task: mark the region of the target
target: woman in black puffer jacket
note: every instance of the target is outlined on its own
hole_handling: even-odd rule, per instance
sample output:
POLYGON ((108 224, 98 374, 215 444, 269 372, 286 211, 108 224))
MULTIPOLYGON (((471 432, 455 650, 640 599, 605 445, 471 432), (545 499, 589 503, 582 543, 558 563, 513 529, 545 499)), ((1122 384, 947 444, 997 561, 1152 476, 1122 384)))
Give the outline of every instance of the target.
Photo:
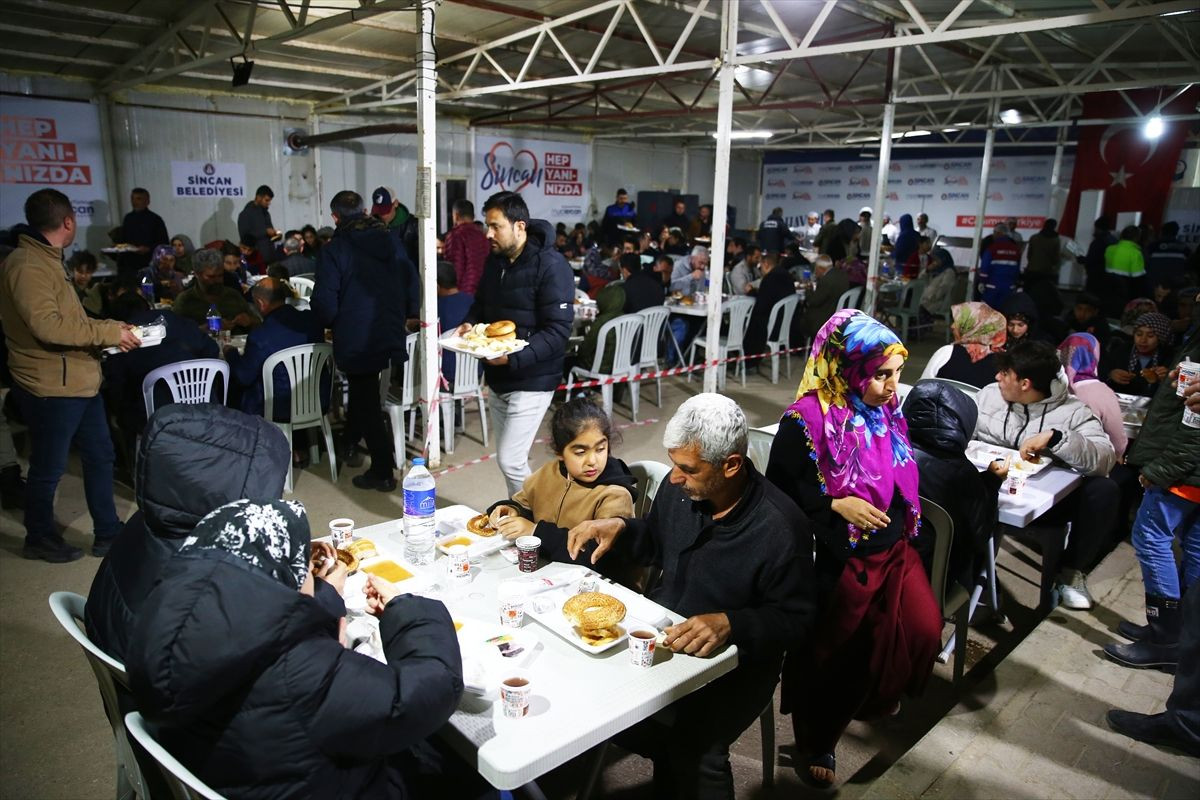
MULTIPOLYGON (((461 658, 454 627, 445 606, 436 600, 397 594, 395 586, 379 581, 367 603, 378 616, 386 664, 344 648, 339 641, 339 621, 346 611, 335 586, 309 573, 310 534, 304 507, 296 502, 239 500, 206 515, 165 568, 135 624, 126 663, 136 704, 165 748, 214 789, 230 798, 435 797, 421 781, 432 750, 424 740, 450 719, 463 690, 461 658)), ((479 777, 464 766, 437 780, 436 796, 462 797, 461 782, 479 777)))
MULTIPOLYGON (((976 565, 997 525, 998 492, 1007 472, 1001 464, 992 464, 986 472, 979 472, 964 454, 976 425, 977 408, 973 400, 957 388, 936 380, 924 380, 917 383, 906 397, 903 408, 920 478, 920 495, 945 509, 953 520, 954 534, 950 555, 948 576, 970 590, 974 583, 976 565)), ((932 537, 922 536, 922 557, 928 572, 932 555, 932 537)))

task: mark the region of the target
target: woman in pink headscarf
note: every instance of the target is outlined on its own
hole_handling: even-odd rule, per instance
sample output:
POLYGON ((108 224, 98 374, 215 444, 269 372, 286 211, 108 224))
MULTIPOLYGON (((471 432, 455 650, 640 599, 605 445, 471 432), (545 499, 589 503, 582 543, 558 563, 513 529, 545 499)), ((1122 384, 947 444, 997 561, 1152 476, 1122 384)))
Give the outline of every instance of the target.
POLYGON ((1081 332, 1069 335, 1058 347, 1059 356, 1067 375, 1070 391, 1086 404, 1100 421, 1115 450, 1118 464, 1123 461, 1123 455, 1128 444, 1128 438, 1124 427, 1120 405, 1114 391, 1098 378, 1098 372, 1101 349, 1099 342, 1092 334, 1081 332))
POLYGON ((851 720, 892 713, 903 693, 919 693, 929 676, 940 641, 942 618, 919 555, 909 541, 918 534, 921 520, 917 467, 895 390, 908 352, 893 331, 860 311, 849 309, 835 313, 817 333, 796 400, 784 413, 771 452, 766 476, 792 497, 812 521, 815 536, 819 610, 813 641, 788 654, 783 673, 783 712, 791 713, 797 748, 804 756, 802 777, 823 787, 835 780, 835 746, 851 720))

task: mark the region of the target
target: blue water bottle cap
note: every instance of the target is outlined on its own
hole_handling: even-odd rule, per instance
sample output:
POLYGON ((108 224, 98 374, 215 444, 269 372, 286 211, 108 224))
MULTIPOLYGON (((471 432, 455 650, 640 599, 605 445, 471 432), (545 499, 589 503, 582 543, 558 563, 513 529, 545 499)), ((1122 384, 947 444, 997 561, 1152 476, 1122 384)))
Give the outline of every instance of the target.
POLYGON ((412 459, 412 464, 415 466, 421 466, 425 465, 426 461, 423 457, 417 457, 412 459))

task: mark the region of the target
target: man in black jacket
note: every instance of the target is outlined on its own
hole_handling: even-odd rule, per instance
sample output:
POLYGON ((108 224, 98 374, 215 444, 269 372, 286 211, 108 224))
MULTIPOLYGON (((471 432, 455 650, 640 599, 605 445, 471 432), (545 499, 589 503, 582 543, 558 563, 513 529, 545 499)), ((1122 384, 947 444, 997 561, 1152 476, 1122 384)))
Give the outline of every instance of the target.
POLYGON ((645 268, 641 261, 643 257, 636 254, 623 254, 621 258, 621 270, 624 281, 625 302, 623 312, 627 314, 637 312, 643 309, 663 305, 665 294, 665 286, 657 274, 645 268))
POLYGON ((568 549, 573 559, 594 539, 593 565, 617 543, 635 562, 662 569, 661 579, 648 596, 687 619, 666 629, 665 645, 678 655, 706 657, 730 643, 738 647, 738 668, 673 704, 670 724, 650 719, 631 728, 617 741, 655 760, 655 797, 729 798, 734 795, 728 749, 771 701, 780 672, 784 650, 800 645, 809 630, 815 608, 812 556, 813 542, 807 519, 794 502, 756 471, 747 456, 747 419, 734 401, 722 395, 703 393, 685 401, 667 425, 663 442, 674 465, 669 482, 662 484, 646 519, 609 519, 584 522, 568 533, 568 549))
POLYGON ((519 193, 502 192, 492 195, 483 206, 490 252, 474 303, 463 325, 458 330, 460 335, 475 323, 509 320, 515 323, 517 338, 529 342, 521 351, 485 361, 485 377, 493 392, 488 405, 496 440, 498 465, 505 478, 510 497, 518 492, 531 472, 527 456, 563 371, 566 347, 574 317, 574 280, 572 270, 562 255, 554 249, 555 229, 545 220, 530 220, 528 208, 519 193))
POLYGON ((406 318, 419 316, 420 293, 417 274, 399 242, 379 219, 364 214, 362 197, 347 189, 336 194, 330 203, 337 230, 332 240, 320 250, 310 305, 320 324, 333 330, 334 359, 347 378, 349 402, 342 452, 350 453, 360 439, 365 437, 372 465, 351 481, 356 488, 390 492, 396 488, 393 447, 382 413, 380 393, 380 373, 391 364, 403 364, 406 359, 406 318))
POLYGON ((272 189, 267 184, 257 187, 254 199, 248 203, 239 214, 237 221, 239 240, 248 237, 253 238, 256 248, 266 264, 271 264, 278 259, 278 254, 271 241, 279 234, 273 227, 269 211, 269 207, 274 196, 272 189))

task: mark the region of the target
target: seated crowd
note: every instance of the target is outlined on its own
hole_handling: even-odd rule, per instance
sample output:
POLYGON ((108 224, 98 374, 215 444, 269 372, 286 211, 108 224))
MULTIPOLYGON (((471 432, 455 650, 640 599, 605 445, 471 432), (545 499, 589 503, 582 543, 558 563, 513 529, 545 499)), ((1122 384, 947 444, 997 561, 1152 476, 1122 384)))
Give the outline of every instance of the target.
MULTIPOLYGON (((1200 384, 1183 397, 1174 390, 1180 360, 1200 361, 1200 308, 1195 287, 1122 303, 1119 330, 1108 326, 1109 297, 1083 293, 1069 313, 1047 312, 1054 225, 1030 238, 1027 277, 1004 272, 1022 251, 999 225, 982 257, 978 300, 949 306, 954 342, 938 352, 908 397, 899 394, 909 350, 890 326, 838 300, 862 281, 871 213, 838 223, 832 210, 796 237, 773 211, 753 243, 731 237, 726 253, 731 291, 756 297, 747 339, 766 346, 768 309, 815 277, 795 326, 811 346, 795 402, 781 410, 777 435, 761 471, 749 460, 747 414, 728 396, 703 392, 684 401, 667 422, 662 441, 671 469, 643 517, 634 513, 639 491, 606 411, 588 395, 565 401, 551 413, 551 460, 531 473, 528 450, 567 361, 571 280, 563 259, 583 258, 578 287, 595 296, 601 320, 661 304, 668 292, 704 292, 712 208, 690 221, 681 202, 657 234, 623 238, 634 212, 623 190, 599 224, 555 231, 509 192, 488 198, 482 231, 470 203, 458 201, 436 276, 441 327, 511 318, 528 348, 482 366, 498 409, 498 455, 508 494, 487 509, 505 539, 536 533, 544 560, 587 565, 684 617, 664 630, 667 649, 701 659, 736 644, 738 667, 617 735, 616 743, 653 761, 656 797, 733 797, 730 747, 782 689, 782 711, 791 717, 800 776, 822 788, 837 780, 836 749, 851 720, 885 718, 926 687, 941 641, 943 618, 928 575, 937 531, 922 506, 944 507, 955 528, 948 576, 970 591, 1000 530, 996 500, 1008 464, 976 470, 963 454, 972 439, 1081 472, 1083 484, 1038 520, 1065 533, 1056 591, 1068 609, 1092 608, 1085 574, 1124 536, 1135 505, 1132 538, 1146 585, 1147 624, 1121 626, 1130 643, 1106 646, 1108 656, 1130 666, 1171 666, 1182 658, 1182 598, 1200 575, 1200 429, 1184 423, 1184 403, 1200 412, 1200 384), (1149 397, 1145 423, 1133 445, 1125 438, 1115 392, 1149 397), (799 247, 812 243, 817 251, 812 275, 799 247), (1183 539, 1182 577, 1171 549, 1176 537, 1183 539)), ((224 796, 487 797, 497 794, 436 737, 463 695, 463 665, 453 622, 444 605, 370 575, 365 587, 367 612, 379 619, 383 662, 346 647, 345 566, 313 543, 304 505, 281 499, 289 461, 302 462, 275 424, 288 416, 287 382, 274 384, 275 407, 265 408, 262 364, 284 347, 322 342, 327 328, 350 395, 341 456, 365 440, 372 465, 352 482, 360 489, 395 489, 393 452, 380 409, 380 372, 404 361, 404 338, 420 315, 412 216, 385 186, 373 192, 370 214, 355 191, 338 192, 331 204, 337 232, 296 231, 276 246, 265 185, 239 217, 240 245, 196 248, 183 235, 148 247, 104 292, 93 292, 94 261, 79 255, 65 281, 60 260, 76 229, 70 203, 53 189, 33 193, 0 276, 0 302, 15 409, 30 430, 30 469, 25 492, 26 557, 61 562, 80 557, 53 525, 53 498, 72 440, 79 446, 99 565, 85 608, 88 637, 127 666, 130 684, 121 708, 141 711, 167 750, 224 796), (218 355, 219 343, 200 332, 211 321, 247 336, 244 351, 224 350, 232 381, 230 406, 166 404, 145 419, 140 379, 162 363, 218 355), (113 454, 107 416, 132 451, 138 511, 122 525, 112 501, 113 454), (311 310, 300 309, 289 282, 313 257, 311 310), (142 350, 132 327, 161 318, 169 333, 163 344, 142 350), (99 365, 98 347, 121 350, 99 365)), ((954 270, 923 214, 889 231, 896 274, 933 283, 954 270)), ((1134 735, 1200 751, 1194 686, 1179 684, 1180 699, 1159 717, 1113 721, 1134 735)), ((1124 270, 1103 286, 1136 292, 1138 276, 1124 270)), ((575 362, 595 357, 599 344, 587 334, 575 362)), ((1125 236, 1111 263, 1134 260, 1125 236)), ((134 203, 145 224, 149 194, 134 203)))

